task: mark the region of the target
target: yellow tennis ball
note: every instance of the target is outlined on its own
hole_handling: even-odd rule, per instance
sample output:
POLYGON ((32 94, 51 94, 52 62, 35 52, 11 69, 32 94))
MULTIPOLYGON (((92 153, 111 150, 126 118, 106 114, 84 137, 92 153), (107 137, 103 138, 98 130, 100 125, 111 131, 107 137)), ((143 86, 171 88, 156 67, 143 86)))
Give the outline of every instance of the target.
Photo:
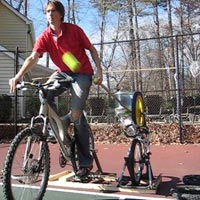
POLYGON ((81 66, 81 64, 72 53, 68 52, 66 53, 64 53, 62 57, 63 62, 69 67, 71 71, 75 73, 79 71, 81 66))
POLYGON ((93 80, 94 83, 97 84, 99 80, 99 78, 98 77, 94 77, 93 80))

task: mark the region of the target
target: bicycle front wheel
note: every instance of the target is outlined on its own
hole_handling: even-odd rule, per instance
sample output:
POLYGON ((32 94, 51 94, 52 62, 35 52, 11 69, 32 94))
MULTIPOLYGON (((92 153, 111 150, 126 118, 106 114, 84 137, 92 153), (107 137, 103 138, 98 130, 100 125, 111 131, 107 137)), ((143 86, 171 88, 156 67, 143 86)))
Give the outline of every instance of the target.
POLYGON ((139 185, 142 175, 142 170, 143 172, 144 165, 142 157, 142 147, 141 143, 138 139, 134 139, 132 143, 131 148, 129 154, 129 160, 128 167, 130 175, 133 185, 139 185))
POLYGON ((145 116, 144 111, 145 113, 145 109, 143 97, 141 92, 136 92, 133 94, 132 105, 132 119, 135 124, 140 127, 141 127, 146 125, 145 116))
POLYGON ((49 149, 46 141, 43 141, 41 133, 37 133, 32 129, 28 128, 23 130, 18 134, 16 136, 12 142, 8 151, 5 162, 3 174, 3 190, 5 199, 9 200, 28 199, 26 200, 38 199, 42 199, 46 190, 49 174, 50 168, 50 164, 49 149))

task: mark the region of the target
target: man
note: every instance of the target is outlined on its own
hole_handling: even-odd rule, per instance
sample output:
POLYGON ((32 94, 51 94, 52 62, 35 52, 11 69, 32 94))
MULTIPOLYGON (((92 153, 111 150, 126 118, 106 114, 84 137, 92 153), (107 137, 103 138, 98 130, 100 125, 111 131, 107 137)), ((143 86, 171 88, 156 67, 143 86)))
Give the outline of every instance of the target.
MULTIPOLYGON (((76 25, 63 22, 65 13, 64 7, 60 1, 54 0, 49 0, 45 7, 45 10, 49 26, 48 28, 44 30, 37 40, 30 56, 26 58, 25 62, 15 77, 9 80, 10 88, 11 92, 14 92, 16 88, 16 83, 21 80, 24 75, 28 72, 43 54, 43 53, 48 52, 52 60, 57 67, 56 71, 51 75, 50 80, 62 79, 66 76, 71 76, 79 86, 80 90, 79 95, 72 84, 71 88, 72 100, 72 117, 75 128, 75 134, 79 163, 79 169, 76 175, 81 178, 87 176, 92 168, 93 160, 89 150, 89 134, 88 125, 82 111, 83 111, 89 92, 90 87, 92 83, 93 70, 90 61, 86 54, 85 50, 89 50, 92 58, 96 66, 96 72, 94 76, 97 78, 95 82, 97 84, 101 84, 103 78, 99 58, 96 50, 87 37, 81 28, 76 25), (80 64, 79 71, 75 73, 64 63, 62 57, 66 52, 69 52, 77 59, 80 64)), ((54 99, 56 95, 60 94, 61 91, 53 91, 48 93, 48 101, 54 109, 56 109, 54 99)))

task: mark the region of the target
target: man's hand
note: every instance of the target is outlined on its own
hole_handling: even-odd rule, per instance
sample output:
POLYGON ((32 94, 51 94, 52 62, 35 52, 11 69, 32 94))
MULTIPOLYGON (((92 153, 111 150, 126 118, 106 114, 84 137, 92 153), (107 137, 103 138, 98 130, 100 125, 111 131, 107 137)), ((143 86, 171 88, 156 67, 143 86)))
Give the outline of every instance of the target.
POLYGON ((25 73, 29 71, 34 65, 35 64, 37 63, 39 57, 39 53, 35 52, 32 52, 30 56, 27 57, 19 72, 11 79, 9 81, 10 89, 10 93, 14 93, 16 90, 16 85, 20 80, 21 82, 21 80, 25 73))
POLYGON ((93 78, 93 80, 94 84, 101 85, 101 84, 103 80, 102 69, 97 69, 97 71, 93 78))
POLYGON ((100 62, 96 48, 92 45, 91 44, 90 51, 91 55, 96 66, 96 70, 97 70, 93 78, 93 82, 98 85, 102 85, 101 84, 103 80, 102 68, 101 67, 100 62))
POLYGON ((103 81, 101 77, 94 76, 93 79, 93 83, 97 85, 101 85, 102 81, 103 81))
POLYGON ((14 93, 16 90, 16 85, 19 80, 18 79, 14 77, 15 78, 10 79, 9 81, 10 89, 10 93, 14 93))

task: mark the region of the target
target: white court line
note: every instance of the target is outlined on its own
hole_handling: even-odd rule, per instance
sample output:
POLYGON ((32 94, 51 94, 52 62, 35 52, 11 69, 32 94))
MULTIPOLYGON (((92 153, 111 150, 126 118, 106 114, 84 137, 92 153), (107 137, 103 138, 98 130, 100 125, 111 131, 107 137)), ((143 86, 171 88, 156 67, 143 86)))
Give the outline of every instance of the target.
MULTIPOLYGON (((131 199, 129 198, 134 199, 140 200, 138 199, 145 200, 174 200, 174 198, 167 198, 151 197, 142 196, 128 195, 119 195, 113 194, 99 193, 95 192, 81 191, 76 190, 62 189, 47 187, 47 191, 52 191, 61 192, 79 194, 91 195, 98 196, 115 197, 119 199, 120 200, 131 199)), ((31 188, 38 189, 40 188, 36 186, 35 186, 31 188)), ((22 187, 21 185, 17 185, 17 184, 14 186, 18 187, 22 187)), ((3 185, 3 183, 0 183, 0 185, 3 185)))
POLYGON ((166 198, 152 197, 148 197, 144 196, 146 197, 131 195, 120 195, 112 194, 100 193, 94 192, 82 191, 74 190, 64 189, 52 188, 48 187, 47 190, 52 191, 64 192, 69 193, 74 193, 90 195, 102 196, 111 197, 115 197, 120 199, 118 200, 128 199, 132 198, 144 200, 167 200, 165 199, 170 200, 174 200, 174 198, 166 198))

